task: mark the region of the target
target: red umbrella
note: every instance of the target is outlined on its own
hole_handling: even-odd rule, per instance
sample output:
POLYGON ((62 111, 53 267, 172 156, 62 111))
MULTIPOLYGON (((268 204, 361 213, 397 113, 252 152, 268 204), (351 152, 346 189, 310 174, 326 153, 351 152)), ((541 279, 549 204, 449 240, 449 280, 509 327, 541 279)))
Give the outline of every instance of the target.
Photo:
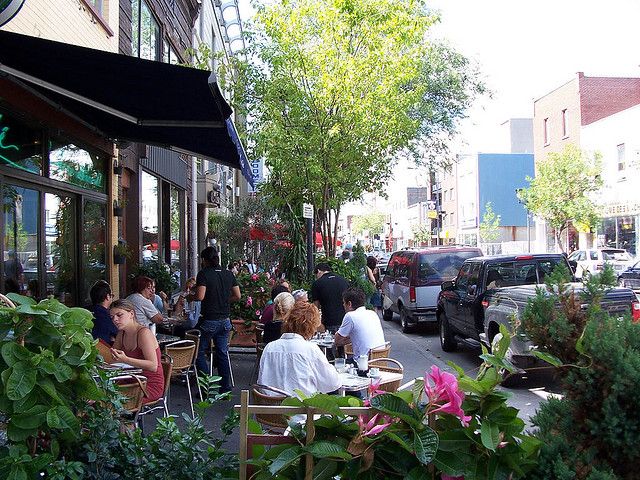
MULTIPOLYGON (((320 232, 316 232, 315 235, 315 242, 316 246, 320 246, 323 245, 322 235, 320 232)), ((341 246, 342 244, 343 243, 339 240, 337 240, 336 244, 337 246, 341 246)))

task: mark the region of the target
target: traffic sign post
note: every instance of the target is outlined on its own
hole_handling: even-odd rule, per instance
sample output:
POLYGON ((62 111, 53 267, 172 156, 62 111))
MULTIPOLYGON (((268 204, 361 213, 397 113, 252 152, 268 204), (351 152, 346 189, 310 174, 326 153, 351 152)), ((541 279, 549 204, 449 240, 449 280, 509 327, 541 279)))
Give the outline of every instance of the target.
POLYGON ((310 279, 313 272, 313 253, 314 243, 315 237, 313 229, 313 205, 308 203, 303 203, 303 216, 306 220, 307 246, 307 273, 310 279))

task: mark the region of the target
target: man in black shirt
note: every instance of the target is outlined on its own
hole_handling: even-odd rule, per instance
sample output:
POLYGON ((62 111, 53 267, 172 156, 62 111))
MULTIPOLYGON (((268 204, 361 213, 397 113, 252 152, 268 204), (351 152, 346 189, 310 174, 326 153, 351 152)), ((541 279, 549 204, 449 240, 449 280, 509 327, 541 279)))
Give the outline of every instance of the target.
POLYGON ((342 294, 349 286, 347 280, 331 271, 331 266, 327 263, 320 263, 315 267, 315 272, 317 280, 312 284, 311 294, 315 305, 322 310, 322 323, 328 331, 335 332, 341 325, 345 312, 342 300, 342 294))
POLYGON ((196 366, 202 372, 209 373, 206 357, 206 350, 213 338, 216 348, 217 356, 218 374, 222 377, 220 393, 231 391, 231 380, 230 361, 228 355, 228 337, 231 329, 230 314, 230 302, 239 300, 241 297, 240 290, 235 277, 232 272, 221 267, 217 250, 213 247, 207 247, 201 252, 202 270, 197 274, 195 292, 187 297, 187 301, 201 301, 201 310, 202 320, 199 326, 201 334, 196 366))

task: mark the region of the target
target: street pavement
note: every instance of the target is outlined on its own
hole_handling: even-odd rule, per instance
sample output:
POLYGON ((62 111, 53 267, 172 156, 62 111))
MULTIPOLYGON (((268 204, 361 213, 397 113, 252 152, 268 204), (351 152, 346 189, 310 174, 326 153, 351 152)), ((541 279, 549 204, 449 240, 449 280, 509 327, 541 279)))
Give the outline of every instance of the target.
MULTIPOLYGON (((478 357, 480 351, 461 344, 456 352, 446 353, 441 350, 436 327, 423 328, 418 333, 406 334, 402 333, 397 315, 392 322, 382 322, 386 339, 391 342, 391 357, 403 363, 405 382, 421 376, 435 364, 442 369, 453 371, 446 363, 451 360, 463 368, 468 375, 474 377, 481 362, 478 357)), ((217 433, 225 417, 234 404, 239 404, 240 390, 249 388, 255 381, 254 375, 255 354, 235 353, 231 355, 235 386, 231 399, 217 404, 209 410, 205 418, 205 424, 207 428, 217 433)), ((556 393, 553 380, 547 373, 529 377, 514 388, 503 389, 511 394, 509 404, 519 409, 521 418, 531 427, 530 419, 535 413, 541 402, 551 393, 556 393)), ((173 381, 171 388, 170 403, 170 414, 182 416, 182 412, 189 412, 188 400, 186 386, 173 381)), ((226 444, 226 451, 237 453, 239 442, 237 428, 226 444)), ((155 422, 148 417, 145 421, 145 430, 150 430, 155 422)), ((178 424, 183 422, 178 418, 178 424)))

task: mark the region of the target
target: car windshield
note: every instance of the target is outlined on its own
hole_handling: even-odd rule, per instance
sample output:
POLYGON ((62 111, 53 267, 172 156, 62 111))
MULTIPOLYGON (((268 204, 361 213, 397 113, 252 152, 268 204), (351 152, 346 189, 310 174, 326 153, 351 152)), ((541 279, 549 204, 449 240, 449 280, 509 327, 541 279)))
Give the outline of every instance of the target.
POLYGON ((604 261, 627 261, 631 260, 630 255, 625 250, 617 249, 610 249, 608 250, 602 250, 602 256, 604 261))
POLYGON ((479 256, 479 253, 475 251, 464 251, 462 252, 449 252, 421 254, 419 259, 418 278, 425 280, 449 280, 455 278, 465 260, 471 258, 479 256))

